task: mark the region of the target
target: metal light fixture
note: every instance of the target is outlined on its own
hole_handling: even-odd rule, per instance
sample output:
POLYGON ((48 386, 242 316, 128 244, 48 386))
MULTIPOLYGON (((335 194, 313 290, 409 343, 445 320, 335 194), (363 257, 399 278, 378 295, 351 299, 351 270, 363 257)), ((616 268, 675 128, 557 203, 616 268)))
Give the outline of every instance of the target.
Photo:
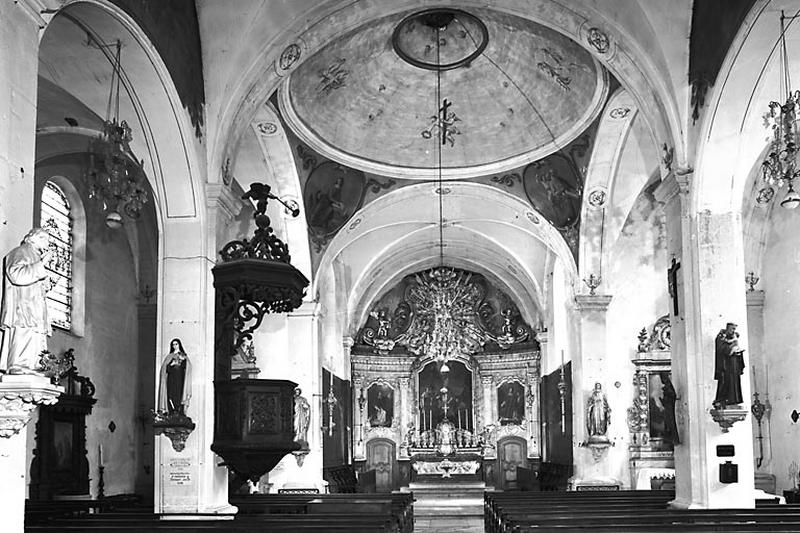
POLYGON ((89 190, 89 198, 100 203, 106 213, 106 224, 113 229, 121 227, 123 221, 120 211, 132 219, 137 219, 148 198, 143 169, 143 161, 137 161, 129 145, 132 140, 132 130, 126 121, 120 120, 119 113, 121 74, 121 43, 118 39, 113 45, 116 49, 113 59, 113 68, 106 114, 101 135, 91 140, 88 148, 89 162, 85 177, 89 190))
POLYGON ((784 199, 780 202, 781 206, 787 209, 796 209, 800 203, 800 197, 793 187, 793 182, 800 174, 800 165, 798 161, 798 134, 797 113, 800 109, 800 90, 792 90, 789 68, 788 54, 786 49, 785 28, 786 19, 792 19, 796 17, 788 17, 781 11, 780 23, 779 50, 780 93, 787 95, 785 102, 770 101, 768 111, 764 116, 765 122, 772 131, 773 137, 771 141, 769 153, 762 162, 762 179, 771 186, 781 188, 788 185, 788 190, 784 199))

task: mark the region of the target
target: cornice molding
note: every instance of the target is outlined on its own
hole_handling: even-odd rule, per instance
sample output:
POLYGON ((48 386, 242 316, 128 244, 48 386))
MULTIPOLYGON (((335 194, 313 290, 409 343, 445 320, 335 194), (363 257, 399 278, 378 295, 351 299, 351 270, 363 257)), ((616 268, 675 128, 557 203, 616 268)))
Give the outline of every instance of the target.
POLYGON ((588 294, 579 294, 575 296, 575 306, 578 311, 607 311, 613 297, 613 295, 604 295, 598 294, 594 295, 588 294))

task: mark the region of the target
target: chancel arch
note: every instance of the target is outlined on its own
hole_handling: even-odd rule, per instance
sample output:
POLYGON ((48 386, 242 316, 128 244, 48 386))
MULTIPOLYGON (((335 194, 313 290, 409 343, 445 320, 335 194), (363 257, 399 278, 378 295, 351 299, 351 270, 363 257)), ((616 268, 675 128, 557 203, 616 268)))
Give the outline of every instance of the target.
POLYGON ((398 485, 417 483, 444 473, 449 469, 460 479, 484 480, 489 484, 503 484, 503 458, 497 455, 499 439, 513 437, 529 442, 526 461, 538 462, 541 458, 538 447, 540 441, 538 392, 540 355, 536 332, 524 319, 515 303, 503 289, 481 274, 460 268, 435 266, 405 276, 368 305, 369 313, 354 336, 350 356, 355 403, 360 407, 355 413, 355 461, 369 461, 370 443, 375 439, 389 439, 397 445, 398 485), (386 406, 377 398, 392 395, 393 419, 388 421, 386 406), (442 453, 452 462, 441 462, 442 453))

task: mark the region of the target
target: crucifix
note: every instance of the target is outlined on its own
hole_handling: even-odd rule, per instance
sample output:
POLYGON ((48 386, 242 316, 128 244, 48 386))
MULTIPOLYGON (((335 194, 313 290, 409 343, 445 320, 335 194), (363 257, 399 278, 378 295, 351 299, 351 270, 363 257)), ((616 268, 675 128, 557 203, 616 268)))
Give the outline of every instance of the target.
POLYGON ((673 256, 670 268, 668 270, 668 288, 669 294, 672 299, 673 307, 673 315, 678 317, 679 313, 678 279, 677 272, 681 265, 673 256))
POLYGON ((443 101, 442 105, 439 109, 440 116, 441 142, 442 146, 446 143, 448 128, 449 124, 447 120, 447 109, 453 104, 445 98, 443 101))

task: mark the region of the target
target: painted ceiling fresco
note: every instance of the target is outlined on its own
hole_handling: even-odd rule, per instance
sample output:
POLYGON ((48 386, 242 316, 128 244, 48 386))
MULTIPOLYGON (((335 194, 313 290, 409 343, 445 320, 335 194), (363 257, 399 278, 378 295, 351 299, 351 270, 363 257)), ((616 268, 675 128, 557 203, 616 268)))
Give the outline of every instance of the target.
MULTIPOLYGON (((469 10, 487 28, 486 48, 467 65, 441 72, 441 97, 448 99, 447 119, 452 123, 442 153, 443 170, 459 169, 459 177, 485 175, 505 165, 504 169, 517 168, 566 146, 594 120, 603 104, 608 90, 607 74, 585 49, 556 31, 519 17, 486 9, 469 10)), ((302 140, 320 153, 358 168, 379 173, 381 164, 390 169, 382 174, 397 177, 393 170, 404 171, 403 178, 426 178, 437 163, 436 124, 438 104, 436 94, 437 72, 413 65, 401 58, 391 42, 394 30, 409 13, 400 13, 355 30, 329 44, 298 67, 283 86, 279 98, 282 113, 302 140)), ((441 61, 464 54, 459 42, 473 39, 467 24, 464 31, 447 34, 441 61)), ((419 35, 405 44, 422 58, 431 49, 419 35)))

